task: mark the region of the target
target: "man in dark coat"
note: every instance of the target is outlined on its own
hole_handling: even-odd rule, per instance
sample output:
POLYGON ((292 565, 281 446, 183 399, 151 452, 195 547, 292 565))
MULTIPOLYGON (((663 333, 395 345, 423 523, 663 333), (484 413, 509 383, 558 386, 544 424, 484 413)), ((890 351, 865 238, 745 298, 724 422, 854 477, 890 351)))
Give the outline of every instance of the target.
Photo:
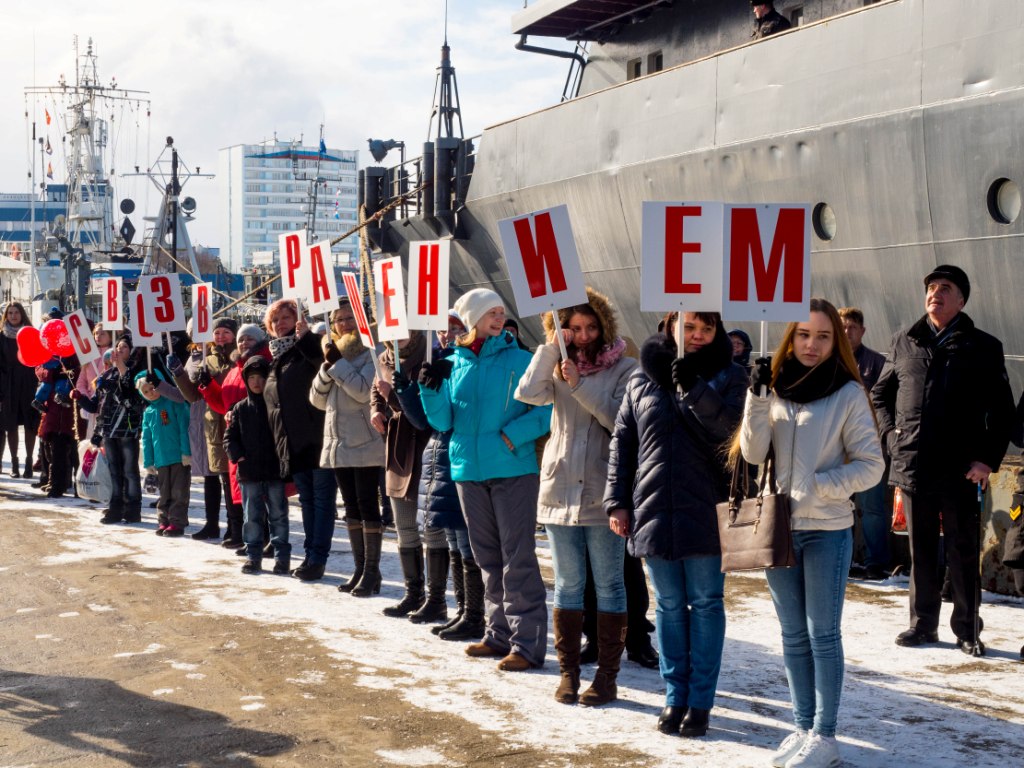
POLYGON ((750 37, 757 39, 762 39, 773 34, 791 29, 791 23, 783 16, 776 11, 772 0, 750 0, 755 19, 755 25, 750 37))
MULTIPOLYGON (((855 504, 860 512, 860 524, 865 546, 865 556, 863 565, 853 565, 850 570, 851 577, 879 580, 888 577, 890 563, 889 538, 890 522, 886 507, 887 476, 883 475, 877 486, 854 495, 855 504)), ((886 357, 862 344, 865 329, 863 312, 857 307, 843 307, 838 310, 845 334, 849 341, 866 390, 870 392, 880 376, 886 357)))
POLYGON ((1008 444, 1014 411, 1001 342, 978 329, 962 310, 971 292, 967 274, 957 266, 941 265, 926 275, 926 315, 908 329, 895 333, 888 358, 872 394, 883 444, 891 459, 890 484, 902 489, 908 525, 912 563, 910 593, 910 628, 897 636, 897 645, 914 646, 937 642, 942 576, 938 554, 941 524, 950 574, 953 600, 952 626, 960 650, 970 654, 985 650, 980 642, 975 646, 975 614, 980 601, 979 566, 979 499, 991 472, 998 470, 1008 444))

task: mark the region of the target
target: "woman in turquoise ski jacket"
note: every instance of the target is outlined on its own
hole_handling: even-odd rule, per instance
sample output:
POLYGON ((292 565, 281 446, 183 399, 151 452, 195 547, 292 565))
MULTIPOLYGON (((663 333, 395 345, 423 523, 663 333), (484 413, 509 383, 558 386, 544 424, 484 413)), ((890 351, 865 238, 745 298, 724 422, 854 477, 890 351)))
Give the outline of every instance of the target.
POLYGON ((522 671, 543 665, 547 641, 546 593, 536 558, 535 535, 539 478, 534 441, 550 430, 551 406, 531 407, 515 399, 515 389, 533 356, 519 348, 511 334, 504 331, 505 307, 497 293, 488 289, 473 289, 458 300, 454 307, 470 331, 459 339, 452 357, 425 365, 419 375, 421 398, 429 423, 440 432, 452 430, 449 452, 452 472, 468 527, 471 547, 484 576, 487 626, 483 641, 466 646, 466 654, 476 657, 503 657, 498 666, 504 671, 522 671))

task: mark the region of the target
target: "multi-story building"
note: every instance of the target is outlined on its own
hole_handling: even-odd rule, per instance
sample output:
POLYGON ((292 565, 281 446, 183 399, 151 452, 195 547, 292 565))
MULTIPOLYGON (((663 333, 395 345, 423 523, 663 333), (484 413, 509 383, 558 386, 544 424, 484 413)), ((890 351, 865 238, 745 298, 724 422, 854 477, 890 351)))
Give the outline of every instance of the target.
MULTIPOLYGON (((358 151, 301 145, 301 141, 280 141, 275 138, 262 143, 231 146, 220 150, 218 176, 222 181, 222 198, 220 202, 221 248, 226 263, 232 271, 238 272, 252 268, 254 254, 274 253, 273 260, 277 262, 278 235, 305 228, 315 235, 314 240, 333 239, 354 227, 357 222, 357 177, 358 151)), ((359 238, 354 234, 332 247, 338 267, 357 263, 359 238)))

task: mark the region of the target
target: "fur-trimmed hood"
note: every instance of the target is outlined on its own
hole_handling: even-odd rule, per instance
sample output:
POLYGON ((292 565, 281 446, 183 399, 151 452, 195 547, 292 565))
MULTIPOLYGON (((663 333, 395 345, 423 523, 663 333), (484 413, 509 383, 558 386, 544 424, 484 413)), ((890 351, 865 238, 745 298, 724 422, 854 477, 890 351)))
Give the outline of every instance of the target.
MULTIPOLYGON (((608 297, 588 286, 586 290, 589 304, 597 316, 602 329, 605 344, 612 345, 618 336, 618 329, 614 306, 608 297)), ((546 311, 542 316, 544 329, 549 342, 555 342, 552 313, 546 311)), ((559 320, 562 327, 566 327, 573 313, 572 307, 558 310, 559 320)))

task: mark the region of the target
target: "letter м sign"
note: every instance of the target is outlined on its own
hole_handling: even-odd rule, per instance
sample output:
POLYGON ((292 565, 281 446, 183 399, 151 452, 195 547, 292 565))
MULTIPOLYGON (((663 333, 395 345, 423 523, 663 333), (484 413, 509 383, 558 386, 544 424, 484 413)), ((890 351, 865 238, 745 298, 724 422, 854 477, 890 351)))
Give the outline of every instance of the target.
POLYGON ((722 313, 724 319, 731 321, 767 321, 780 322, 803 321, 809 317, 810 283, 811 206, 797 204, 759 204, 755 205, 727 205, 725 215, 725 292, 722 313))
POLYGON ((566 205, 498 221, 498 225, 507 268, 520 317, 526 317, 587 302, 586 288, 566 205))

